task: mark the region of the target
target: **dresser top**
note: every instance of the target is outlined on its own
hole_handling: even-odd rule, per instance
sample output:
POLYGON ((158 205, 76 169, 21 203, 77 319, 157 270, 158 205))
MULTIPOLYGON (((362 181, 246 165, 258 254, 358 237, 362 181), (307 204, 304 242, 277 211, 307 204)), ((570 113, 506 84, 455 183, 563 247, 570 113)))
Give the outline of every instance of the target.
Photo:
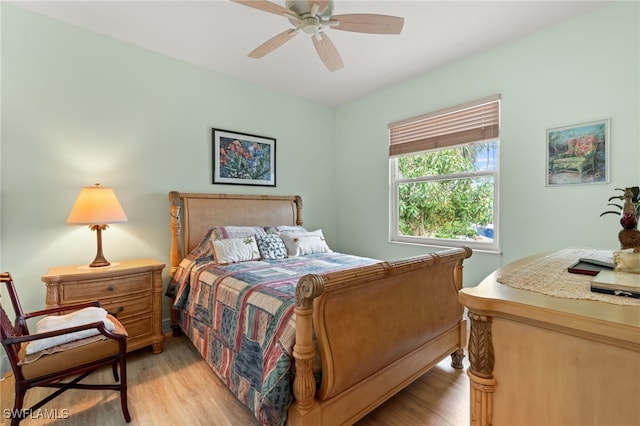
POLYGON ((137 260, 128 260, 120 262, 111 262, 111 265, 104 267, 90 267, 87 265, 77 265, 54 267, 51 268, 40 278, 45 282, 74 279, 86 279, 102 277, 117 276, 125 274, 140 273, 157 270, 162 270, 166 265, 153 259, 139 259, 137 260))
POLYGON ((586 334, 597 335, 603 338, 619 339, 630 343, 635 347, 640 347, 640 306, 627 306, 591 300, 582 300, 550 296, 536 292, 514 288, 498 282, 498 278, 544 256, 544 254, 527 257, 504 266, 490 275, 477 286, 460 290, 459 301, 470 310, 480 315, 509 319, 547 328, 571 330, 572 335, 577 332, 586 334))

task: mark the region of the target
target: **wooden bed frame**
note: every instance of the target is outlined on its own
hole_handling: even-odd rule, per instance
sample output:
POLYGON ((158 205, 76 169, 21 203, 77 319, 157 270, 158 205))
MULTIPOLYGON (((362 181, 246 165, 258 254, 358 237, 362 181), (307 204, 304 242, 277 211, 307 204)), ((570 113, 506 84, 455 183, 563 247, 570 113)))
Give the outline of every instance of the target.
MULTIPOLYGON (((320 275, 306 275, 298 282, 296 292, 296 334, 293 355, 295 364, 294 401, 288 411, 288 424, 293 425, 322 425, 351 424, 363 417, 449 355, 455 368, 462 368, 463 348, 466 342, 466 323, 457 297, 462 285, 462 262, 473 254, 467 247, 433 253, 391 262, 381 262, 365 267, 320 275), (317 386, 312 367, 316 352, 315 337, 322 368, 321 384, 317 386)), ((170 192, 171 230, 171 275, 183 258, 212 226, 237 225, 250 226, 302 225, 302 202, 300 196, 272 196, 188 193, 170 192)))

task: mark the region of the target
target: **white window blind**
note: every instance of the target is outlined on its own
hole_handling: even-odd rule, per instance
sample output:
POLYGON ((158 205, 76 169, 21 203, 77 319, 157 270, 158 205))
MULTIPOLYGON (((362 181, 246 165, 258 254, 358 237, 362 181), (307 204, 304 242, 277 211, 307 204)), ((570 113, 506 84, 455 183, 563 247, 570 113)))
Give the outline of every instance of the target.
POLYGON ((473 142, 495 139, 499 136, 499 94, 489 97, 408 119, 389 124, 390 138, 389 156, 392 157, 436 149, 473 142))

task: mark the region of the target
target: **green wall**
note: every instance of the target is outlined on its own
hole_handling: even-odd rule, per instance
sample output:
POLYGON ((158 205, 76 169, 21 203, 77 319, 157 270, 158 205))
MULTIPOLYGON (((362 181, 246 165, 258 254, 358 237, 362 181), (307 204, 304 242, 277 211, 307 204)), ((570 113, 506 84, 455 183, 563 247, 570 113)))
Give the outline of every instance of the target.
POLYGON ((338 172, 338 228, 341 249, 377 257, 392 253, 397 256, 416 255, 423 251, 422 247, 388 242, 389 202, 388 123, 495 94, 502 95, 501 110, 500 211, 501 255, 477 252, 465 265, 465 285, 473 285, 501 264, 535 253, 575 246, 618 248, 617 233, 620 227, 613 217, 599 218, 615 188, 640 184, 640 2, 625 2, 610 5, 562 24, 395 86, 339 108, 336 115, 336 165, 338 172), (611 153, 610 184, 545 187, 545 143, 546 129, 598 120, 610 117, 611 153))
POLYGON ((323 228, 331 246, 340 251, 388 259, 423 253, 424 247, 388 243, 388 123, 496 93, 502 94, 501 213, 502 255, 476 252, 465 267, 465 285, 473 285, 502 263, 537 252, 573 246, 616 247, 617 224, 614 219, 597 217, 615 187, 640 183, 640 17, 638 2, 620 2, 335 109, 287 96, 50 19, 7 4, 0 4, 2 25, 2 74, 0 269, 13 272, 26 309, 42 307, 45 289, 39 278, 52 266, 87 263, 95 257, 95 235, 84 227, 68 227, 64 222, 81 186, 98 182, 114 188, 130 220, 126 223, 112 225, 103 235, 105 256, 110 260, 152 257, 168 263, 169 241, 168 191, 288 194, 303 196, 305 225, 311 229, 323 228), (545 188, 545 129, 604 118, 611 118, 611 184, 545 188), (211 185, 211 126, 277 138, 277 188, 211 185))
POLYGON ((112 225, 103 235, 104 254, 109 261, 151 257, 169 263, 169 191, 286 194, 299 194, 304 198, 304 222, 311 228, 323 228, 331 245, 336 245, 336 217, 334 205, 334 110, 243 82, 9 5, 2 4, 2 252, 0 268, 12 272, 27 309, 43 306, 45 288, 39 278, 52 266, 89 263, 96 254, 96 235, 83 226, 66 226, 65 220, 82 186, 99 182, 114 189, 130 221, 112 225), (277 188, 211 184, 211 127, 233 130, 276 138, 277 188))

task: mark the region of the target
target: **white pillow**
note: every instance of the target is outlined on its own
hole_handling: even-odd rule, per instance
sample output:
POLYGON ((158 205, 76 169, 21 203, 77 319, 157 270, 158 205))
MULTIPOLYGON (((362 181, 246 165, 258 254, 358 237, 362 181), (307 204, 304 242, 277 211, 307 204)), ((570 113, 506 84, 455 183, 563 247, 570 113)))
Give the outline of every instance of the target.
POLYGON ((271 226, 263 228, 267 234, 278 234, 281 232, 293 232, 304 233, 308 232, 303 226, 295 225, 280 225, 278 226, 271 226))
POLYGON ((287 248, 289 256, 297 256, 318 253, 324 253, 333 251, 328 246, 325 240, 321 229, 315 231, 302 233, 282 232, 280 236, 284 242, 287 248))
POLYGON ((266 235, 265 231, 262 227, 254 226, 235 226, 215 226, 211 227, 198 244, 190 253, 196 258, 213 256, 212 249, 213 247, 211 241, 234 238, 241 238, 256 235, 266 235))
POLYGON ((247 261, 260 259, 260 253, 254 236, 249 237, 225 239, 223 240, 213 240, 212 245, 215 261, 219 264, 223 264, 247 261))
MULTIPOLYGON (((97 307, 87 307, 72 313, 64 315, 55 315, 47 316, 38 321, 35 326, 35 333, 37 334, 96 322, 103 321, 106 329, 112 331, 115 327, 113 323, 107 319, 107 310, 97 307)), ((74 332, 32 341, 27 345, 26 350, 27 355, 33 354, 37 352, 73 341, 89 337, 101 333, 95 328, 74 332)))

